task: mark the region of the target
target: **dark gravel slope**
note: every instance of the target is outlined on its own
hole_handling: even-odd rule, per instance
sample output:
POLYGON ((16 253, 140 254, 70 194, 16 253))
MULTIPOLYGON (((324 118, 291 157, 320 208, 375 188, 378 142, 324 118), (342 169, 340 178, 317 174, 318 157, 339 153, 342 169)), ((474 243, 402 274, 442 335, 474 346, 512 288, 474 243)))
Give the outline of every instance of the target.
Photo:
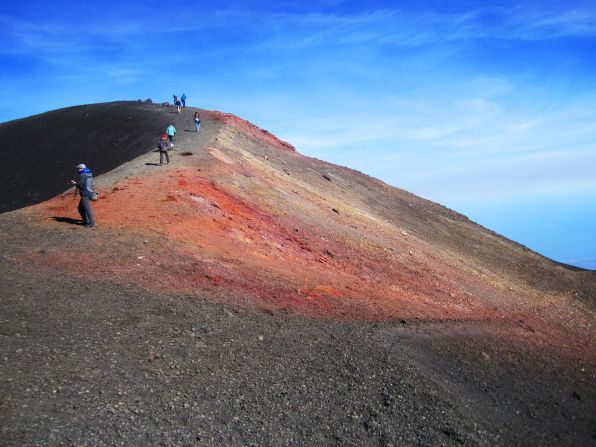
POLYGON ((58 272, 28 272, 8 257, 2 259, 2 329, 0 349, 0 444, 7 446, 32 445, 387 445, 589 445, 594 443, 594 388, 590 385, 595 370, 578 363, 565 365, 541 352, 523 351, 480 332, 463 342, 450 338, 448 329, 413 323, 384 324, 323 322, 289 315, 255 313, 216 303, 206 293, 205 300, 191 297, 159 295, 84 278, 64 277, 58 272))
POLYGON ((75 166, 81 162, 89 165, 95 175, 107 172, 122 164, 154 149, 158 136, 164 132, 172 117, 171 109, 140 102, 114 102, 72 107, 0 124, 0 155, 3 161, 0 165, 0 213, 20 208, 44 201, 67 189, 69 180, 76 174, 75 166))
MULTIPOLYGON (((164 295, 55 269, 41 269, 26 262, 23 251, 43 257, 56 247, 93 246, 98 233, 79 231, 58 232, 41 228, 34 232, 20 224, 17 216, 9 212, 0 219, 0 232, 12 232, 14 239, 0 239, 0 421, 0 446, 34 445, 368 445, 447 445, 592 445, 596 444, 594 362, 556 356, 553 352, 524 341, 531 333, 514 338, 501 336, 499 324, 407 321, 380 323, 319 321, 285 313, 267 314, 216 302, 218 291, 205 289, 202 296, 164 295)), ((123 251, 132 252, 141 241, 121 241, 123 251)))

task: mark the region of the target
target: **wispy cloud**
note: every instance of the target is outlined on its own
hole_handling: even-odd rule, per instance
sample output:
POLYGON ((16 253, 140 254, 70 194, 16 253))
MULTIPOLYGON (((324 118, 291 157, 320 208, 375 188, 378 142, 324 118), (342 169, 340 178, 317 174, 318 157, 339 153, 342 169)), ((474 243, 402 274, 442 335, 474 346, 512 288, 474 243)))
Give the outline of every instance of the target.
POLYGON ((596 7, 593 3, 591 10, 581 9, 565 9, 553 12, 542 12, 534 10, 530 11, 521 11, 522 20, 518 17, 510 17, 511 28, 518 24, 522 25, 514 36, 521 38, 536 39, 551 39, 563 37, 592 37, 596 36, 596 7))
MULTIPOLYGON (((563 37, 592 37, 596 35, 596 10, 574 9, 563 6, 556 8, 530 8, 520 4, 512 7, 479 6, 474 10, 459 13, 435 11, 415 11, 398 8, 383 9, 372 12, 347 14, 297 13, 259 15, 258 20, 271 36, 269 44, 275 46, 290 46, 294 49, 327 45, 348 46, 366 44, 395 45, 405 47, 415 47, 481 39, 526 40, 550 40, 563 37)), ((246 14, 239 22, 240 26, 258 18, 246 14)))
POLYGON ((321 110, 305 120, 297 116, 277 123, 280 129, 293 127, 290 123, 300 119, 300 132, 288 129, 283 136, 294 143, 302 152, 362 170, 395 185, 444 203, 456 200, 507 197, 513 195, 529 197, 566 191, 571 195, 581 191, 596 191, 596 178, 593 174, 596 158, 596 108, 590 105, 596 96, 582 98, 547 109, 539 97, 517 98, 517 88, 509 82, 508 96, 462 98, 454 102, 442 102, 440 97, 419 102, 388 99, 385 103, 375 103, 374 108, 354 114, 326 115, 321 110))

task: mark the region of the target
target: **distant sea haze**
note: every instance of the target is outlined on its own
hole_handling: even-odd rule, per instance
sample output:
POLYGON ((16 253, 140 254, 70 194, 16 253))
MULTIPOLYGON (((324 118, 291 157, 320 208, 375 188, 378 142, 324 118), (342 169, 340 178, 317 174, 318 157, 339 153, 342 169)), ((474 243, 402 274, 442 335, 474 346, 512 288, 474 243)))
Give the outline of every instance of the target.
POLYGON ((596 270, 596 193, 571 191, 569 192, 529 197, 493 200, 489 197, 482 201, 450 203, 448 199, 442 203, 466 215, 472 220, 525 246, 555 261, 587 269, 596 270))
POLYGON ((593 270, 596 270, 596 258, 585 258, 583 259, 573 259, 565 261, 563 261, 564 263, 582 268, 593 270))

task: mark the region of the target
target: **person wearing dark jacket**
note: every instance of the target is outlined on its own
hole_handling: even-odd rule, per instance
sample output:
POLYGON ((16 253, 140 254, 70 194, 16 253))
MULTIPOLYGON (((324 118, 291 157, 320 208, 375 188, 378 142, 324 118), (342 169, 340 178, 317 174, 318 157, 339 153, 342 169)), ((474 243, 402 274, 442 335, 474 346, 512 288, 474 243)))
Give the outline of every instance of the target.
POLYGON ((71 180, 71 183, 76 186, 77 191, 80 196, 80 201, 78 207, 79 214, 81 215, 83 225, 87 228, 95 228, 95 221, 91 204, 91 199, 94 194, 94 190, 92 174, 89 168, 87 168, 85 164, 79 164, 77 167, 79 174, 78 180, 71 180))
POLYGON ((163 165, 164 157, 165 155, 165 158, 168 165, 170 163, 168 151, 167 136, 166 134, 162 134, 160 141, 159 141, 157 146, 160 154, 160 166, 163 165))

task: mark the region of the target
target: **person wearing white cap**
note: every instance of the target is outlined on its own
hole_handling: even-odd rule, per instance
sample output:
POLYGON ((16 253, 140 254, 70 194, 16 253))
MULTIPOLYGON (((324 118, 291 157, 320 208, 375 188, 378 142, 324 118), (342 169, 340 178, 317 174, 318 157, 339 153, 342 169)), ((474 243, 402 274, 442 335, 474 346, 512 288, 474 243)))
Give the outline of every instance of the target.
POLYGON ((75 185, 80 196, 80 201, 78 207, 79 214, 81 215, 83 225, 87 228, 91 229, 95 228, 95 221, 93 211, 91 205, 91 199, 95 194, 91 170, 85 166, 87 165, 80 163, 77 167, 79 174, 78 180, 71 180, 71 184, 75 185))

